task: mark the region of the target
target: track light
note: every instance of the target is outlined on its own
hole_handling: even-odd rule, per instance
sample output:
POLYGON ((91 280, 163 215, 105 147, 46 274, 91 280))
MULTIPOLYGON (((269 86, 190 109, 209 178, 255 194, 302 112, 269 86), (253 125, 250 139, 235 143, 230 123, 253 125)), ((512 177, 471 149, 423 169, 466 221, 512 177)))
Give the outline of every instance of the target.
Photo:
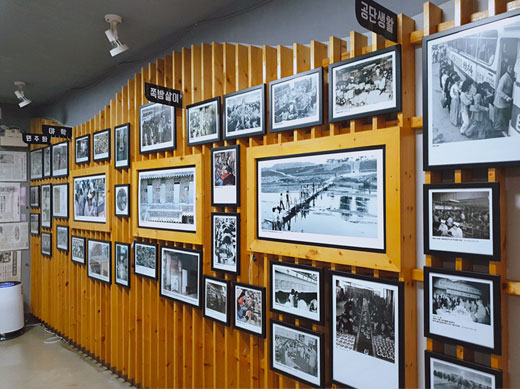
POLYGON ((30 104, 33 101, 25 97, 23 89, 26 84, 23 82, 19 81, 15 81, 14 84, 17 88, 14 93, 20 102, 19 103, 19 107, 22 108, 30 104))
POLYGON ((117 24, 122 23, 122 18, 118 15, 111 14, 107 14, 105 17, 105 21, 110 24, 110 28, 104 32, 112 46, 110 53, 113 56, 115 56, 127 50, 128 50, 128 46, 122 43, 118 38, 117 24))

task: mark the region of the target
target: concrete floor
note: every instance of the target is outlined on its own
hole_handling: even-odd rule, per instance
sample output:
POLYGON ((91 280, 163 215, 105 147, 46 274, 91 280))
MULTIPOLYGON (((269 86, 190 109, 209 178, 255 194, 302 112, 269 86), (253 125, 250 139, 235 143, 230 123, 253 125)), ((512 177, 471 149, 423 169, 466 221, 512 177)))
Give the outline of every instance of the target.
POLYGON ((0 342, 0 388, 18 388, 22 389, 41 388, 63 388, 67 387, 80 388, 131 388, 131 386, 96 362, 67 344, 63 341, 51 344, 44 344, 45 340, 53 336, 45 331, 41 326, 27 327, 25 334, 17 338, 11 340, 0 342))

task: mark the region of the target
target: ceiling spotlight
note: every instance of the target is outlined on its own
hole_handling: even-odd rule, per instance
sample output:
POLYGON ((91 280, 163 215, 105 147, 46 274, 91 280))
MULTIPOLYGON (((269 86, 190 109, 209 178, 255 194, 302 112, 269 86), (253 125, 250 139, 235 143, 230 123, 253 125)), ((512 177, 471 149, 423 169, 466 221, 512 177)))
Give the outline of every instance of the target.
POLYGON ((128 46, 120 41, 118 37, 117 25, 122 22, 122 18, 118 15, 111 14, 107 14, 105 17, 105 21, 110 24, 110 28, 105 31, 106 36, 111 44, 112 48, 109 53, 113 56, 115 56, 127 50, 128 50, 128 46))
POLYGON ((24 107, 30 104, 33 101, 25 97, 23 89, 26 84, 23 82, 19 81, 15 81, 14 84, 17 88, 14 93, 20 102, 19 103, 19 107, 23 108, 24 107))

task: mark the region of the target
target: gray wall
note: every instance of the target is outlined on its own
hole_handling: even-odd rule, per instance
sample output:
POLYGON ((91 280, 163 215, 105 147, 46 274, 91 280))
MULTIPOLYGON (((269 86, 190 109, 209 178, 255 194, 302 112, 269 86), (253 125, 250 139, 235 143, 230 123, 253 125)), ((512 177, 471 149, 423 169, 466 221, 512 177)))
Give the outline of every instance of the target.
POLYGON ((9 127, 16 127, 21 129, 25 131, 29 131, 30 125, 30 119, 36 115, 32 108, 29 106, 21 108, 16 104, 0 104, 1 114, 0 125, 5 125, 9 127))

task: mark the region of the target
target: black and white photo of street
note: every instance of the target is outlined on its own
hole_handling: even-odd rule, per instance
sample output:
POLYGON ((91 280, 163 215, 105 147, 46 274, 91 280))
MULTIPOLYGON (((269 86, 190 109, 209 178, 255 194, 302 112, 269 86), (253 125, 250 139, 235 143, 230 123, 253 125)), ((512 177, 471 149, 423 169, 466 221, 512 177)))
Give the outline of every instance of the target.
POLYGON ((89 276, 93 277, 106 282, 110 282, 110 266, 111 268, 110 260, 111 262, 110 253, 110 243, 92 240, 88 240, 88 272, 89 276))
POLYGON ((221 321, 223 322, 227 322, 228 306, 228 288, 226 283, 211 279, 212 278, 205 278, 205 313, 206 315, 221 321))

